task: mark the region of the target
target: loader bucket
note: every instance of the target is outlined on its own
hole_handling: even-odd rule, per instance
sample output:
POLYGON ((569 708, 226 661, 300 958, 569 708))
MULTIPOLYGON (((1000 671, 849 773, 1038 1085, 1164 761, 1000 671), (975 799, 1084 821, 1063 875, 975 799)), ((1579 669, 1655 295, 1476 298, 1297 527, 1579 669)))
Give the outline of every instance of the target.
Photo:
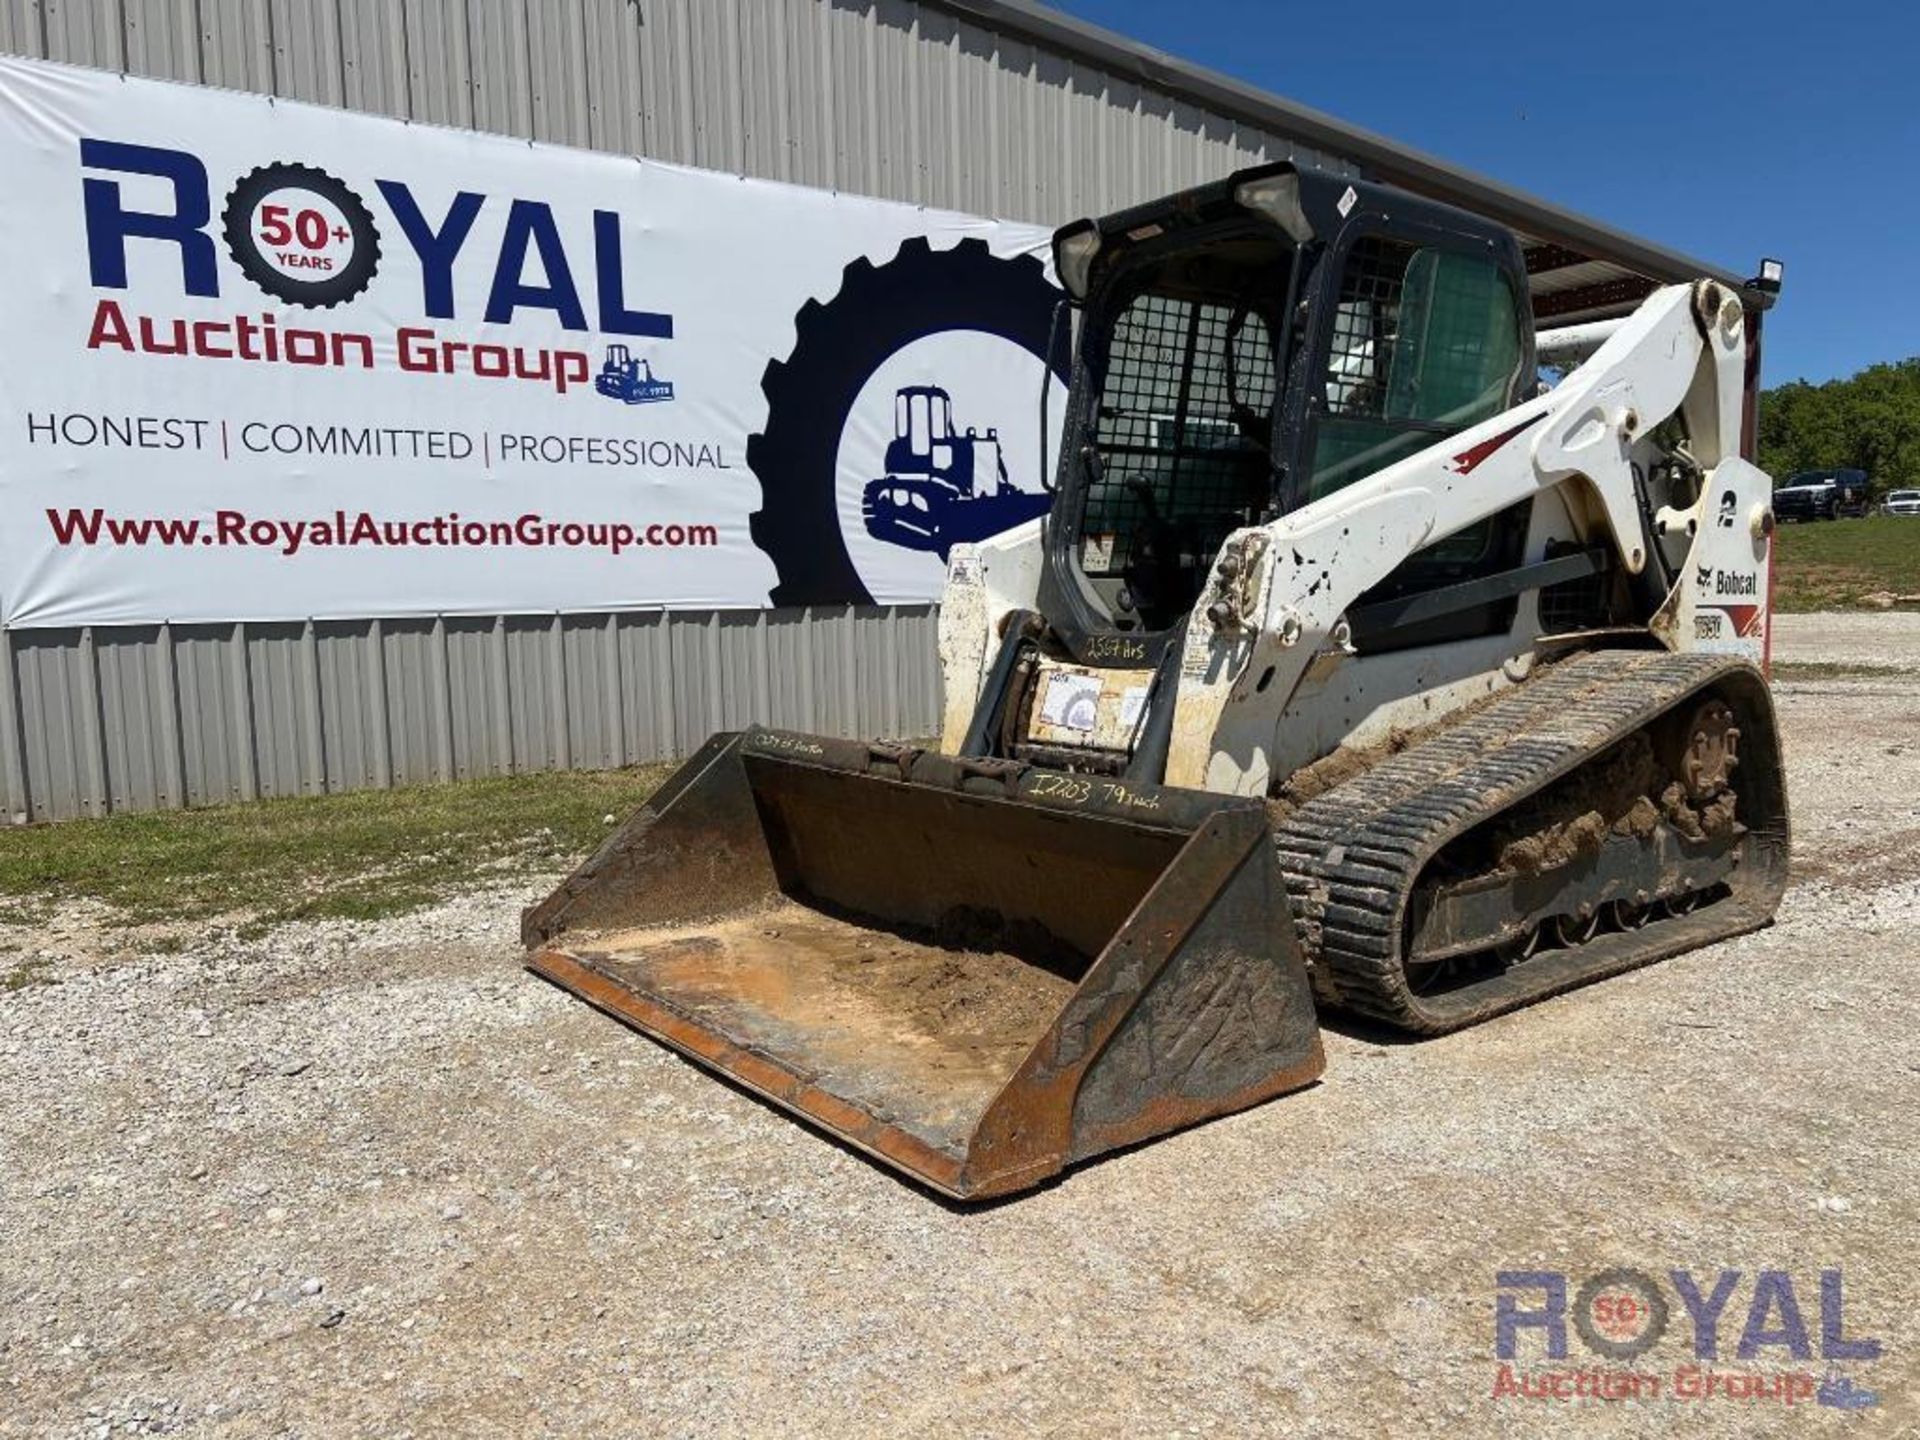
POLYGON ((1260 802, 755 728, 709 743, 522 924, 531 969, 591 1003, 951 1197, 976 1199, 1026 1188, 1078 1161, 1309 1084, 1324 1067, 1316 1020, 1263 807, 1260 802))

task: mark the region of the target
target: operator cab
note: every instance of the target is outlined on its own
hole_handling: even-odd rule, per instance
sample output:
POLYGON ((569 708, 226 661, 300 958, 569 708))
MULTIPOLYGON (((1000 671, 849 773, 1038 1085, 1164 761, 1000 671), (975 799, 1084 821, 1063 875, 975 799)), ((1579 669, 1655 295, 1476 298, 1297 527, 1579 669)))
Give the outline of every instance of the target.
MULTIPOLYGON (((1045 611, 1083 634, 1168 631, 1193 610, 1221 544, 1235 530, 1289 513, 1515 404, 1531 392, 1534 369, 1523 256, 1511 233, 1474 216, 1390 188, 1279 163, 1056 234, 1056 268, 1081 314, 1048 546, 1045 611)), ((1370 600, 1458 582, 1514 563, 1525 537, 1525 504, 1413 556, 1370 600)), ((1372 637, 1379 648, 1425 643, 1510 624, 1512 604, 1448 617, 1445 629, 1372 637)))
POLYGON ((916 461, 937 471, 951 468, 953 429, 950 394, 942 388, 933 386, 907 386, 897 392, 895 402, 895 439, 889 444, 886 461, 889 470, 914 469, 916 461))

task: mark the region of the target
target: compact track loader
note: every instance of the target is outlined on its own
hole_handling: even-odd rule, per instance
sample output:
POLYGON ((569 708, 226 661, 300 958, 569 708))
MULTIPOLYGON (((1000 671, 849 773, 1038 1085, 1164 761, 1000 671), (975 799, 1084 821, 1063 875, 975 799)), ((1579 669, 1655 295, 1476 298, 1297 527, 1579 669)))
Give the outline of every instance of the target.
POLYGON ((1521 248, 1497 225, 1390 188, 1276 164, 1056 235, 1056 266, 1079 317, 1063 443, 1047 516, 952 553, 939 625, 947 711, 938 749, 755 729, 713 740, 523 924, 533 970, 876 1157, 957 1198, 1015 1192, 1083 1159, 1310 1083, 1322 1070, 1317 1004, 1432 1035, 1769 922, 1784 884, 1789 834, 1776 727, 1763 675, 1772 521, 1769 479, 1740 454, 1750 325, 1740 296, 1714 280, 1657 289, 1625 320, 1535 336, 1521 248), (1549 389, 1540 356, 1584 357, 1549 389))

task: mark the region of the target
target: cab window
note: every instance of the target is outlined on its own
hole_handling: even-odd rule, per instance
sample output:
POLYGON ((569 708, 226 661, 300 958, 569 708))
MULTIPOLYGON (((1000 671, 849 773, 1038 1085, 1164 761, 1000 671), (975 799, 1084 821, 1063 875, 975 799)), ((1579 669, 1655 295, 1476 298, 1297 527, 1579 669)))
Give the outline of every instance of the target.
MULTIPOLYGON (((1322 499, 1512 405, 1525 348, 1514 290, 1504 268, 1482 255, 1371 235, 1349 250, 1340 281, 1309 445, 1310 465, 1302 503, 1322 499)), ((1531 502, 1523 502, 1435 543, 1411 557, 1360 602, 1390 598, 1453 584, 1518 564, 1531 502)), ((1511 624, 1515 602, 1510 599, 1356 640, 1363 651, 1401 648, 1502 631, 1511 624)))
POLYGON ((1521 341, 1513 295, 1502 268, 1480 256, 1379 237, 1366 237, 1350 251, 1342 277, 1326 364, 1306 500, 1320 499, 1506 407, 1520 359, 1521 341))

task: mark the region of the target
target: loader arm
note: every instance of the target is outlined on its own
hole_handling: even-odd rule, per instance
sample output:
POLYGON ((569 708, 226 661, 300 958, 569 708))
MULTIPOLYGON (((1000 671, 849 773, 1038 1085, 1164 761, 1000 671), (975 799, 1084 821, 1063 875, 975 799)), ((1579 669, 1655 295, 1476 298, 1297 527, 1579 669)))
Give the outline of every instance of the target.
POLYGON ((1185 636, 1166 779, 1172 785, 1249 795, 1267 794, 1273 779, 1273 718, 1294 694, 1315 655, 1328 647, 1350 649, 1341 621, 1355 602, 1416 552, 1538 493, 1566 485, 1592 542, 1610 545, 1627 574, 1638 574, 1647 564, 1645 524, 1631 453, 1635 440, 1683 408, 1701 460, 1712 475, 1690 513, 1668 518, 1695 529, 1709 497, 1733 488, 1764 508, 1767 478, 1738 456, 1745 346, 1743 311, 1736 296, 1712 281, 1657 290, 1586 362, 1555 388, 1266 525, 1239 530, 1223 545, 1185 636))

